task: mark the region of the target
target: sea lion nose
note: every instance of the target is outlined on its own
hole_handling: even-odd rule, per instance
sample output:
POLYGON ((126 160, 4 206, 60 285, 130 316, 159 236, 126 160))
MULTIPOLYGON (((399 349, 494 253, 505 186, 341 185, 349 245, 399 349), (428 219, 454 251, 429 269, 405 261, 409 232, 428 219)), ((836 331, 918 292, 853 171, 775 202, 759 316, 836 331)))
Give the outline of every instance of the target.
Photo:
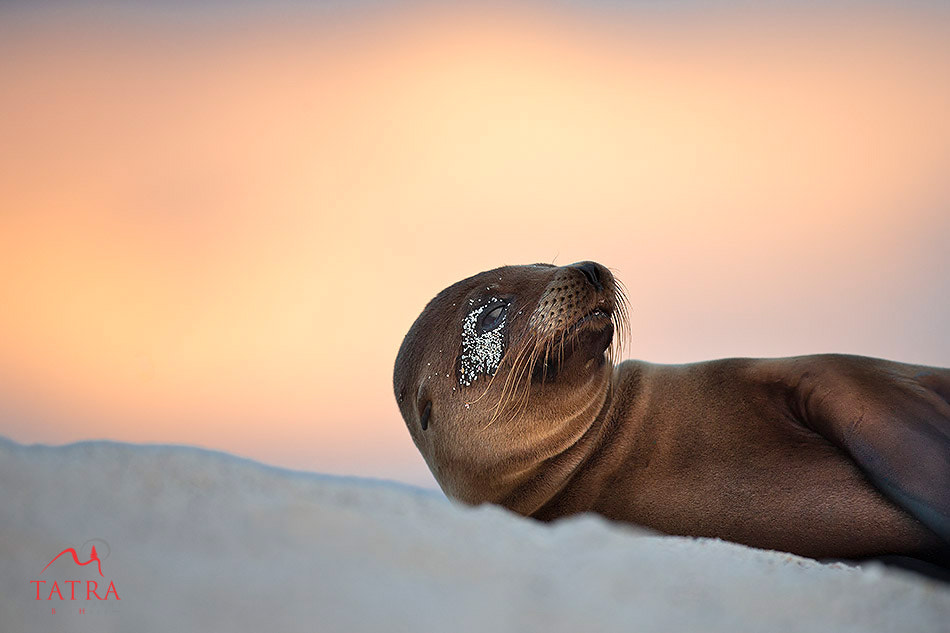
POLYGON ((602 280, 601 266, 595 262, 589 261, 584 261, 572 264, 568 267, 574 268, 580 271, 591 285, 595 287, 597 291, 604 291, 602 280))

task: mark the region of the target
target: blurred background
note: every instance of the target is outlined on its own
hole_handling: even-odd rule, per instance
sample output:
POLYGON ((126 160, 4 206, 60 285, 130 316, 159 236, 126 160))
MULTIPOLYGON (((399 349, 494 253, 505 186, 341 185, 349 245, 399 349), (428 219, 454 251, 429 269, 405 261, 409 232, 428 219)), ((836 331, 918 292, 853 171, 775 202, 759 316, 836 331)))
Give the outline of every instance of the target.
POLYGON ((260 2, 69 4, 0 4, 0 434, 20 442, 64 443, 88 438, 199 445, 297 469, 387 478, 436 487, 395 408, 391 368, 403 336, 428 299, 455 280, 503 264, 597 260, 612 268, 630 290, 632 328, 626 356, 676 363, 726 356, 773 356, 839 351, 950 367, 950 12, 943 3, 773 4, 752 11, 742 2, 609 3, 443 6, 381 2, 302 4, 260 2))

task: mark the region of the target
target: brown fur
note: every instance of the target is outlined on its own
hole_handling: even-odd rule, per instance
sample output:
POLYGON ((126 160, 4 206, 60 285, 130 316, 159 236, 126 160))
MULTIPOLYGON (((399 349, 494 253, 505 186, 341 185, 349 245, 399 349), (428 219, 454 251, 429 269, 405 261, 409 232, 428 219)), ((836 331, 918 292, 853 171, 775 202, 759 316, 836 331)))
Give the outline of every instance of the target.
POLYGON ((832 355, 778 359, 731 359, 675 366, 626 361, 614 367, 603 347, 605 337, 624 324, 622 290, 606 269, 597 267, 604 289, 596 290, 575 267, 536 266, 495 269, 455 284, 433 299, 409 331, 397 358, 393 381, 399 407, 415 442, 446 494, 469 503, 495 502, 522 514, 546 520, 586 511, 676 534, 713 537, 815 557, 860 557, 884 554, 914 554, 938 548, 942 541, 918 520, 886 498, 865 475, 851 453, 877 458, 856 428, 878 430, 874 399, 886 406, 902 389, 930 407, 950 406, 917 378, 950 385, 950 371, 852 356, 832 355), (465 387, 457 380, 462 318, 487 295, 510 297, 512 309, 505 353, 496 373, 465 387), (571 325, 597 306, 614 314, 613 323, 597 318, 570 332, 571 325), (429 427, 423 431, 419 418, 431 401, 429 427), (545 358, 558 361, 542 370, 545 358))

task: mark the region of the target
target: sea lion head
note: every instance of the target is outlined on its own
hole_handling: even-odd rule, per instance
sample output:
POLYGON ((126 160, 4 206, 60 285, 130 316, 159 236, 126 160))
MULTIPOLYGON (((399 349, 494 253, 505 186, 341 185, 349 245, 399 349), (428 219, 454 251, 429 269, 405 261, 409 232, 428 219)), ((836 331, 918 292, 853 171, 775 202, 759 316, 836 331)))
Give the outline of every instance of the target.
POLYGON ((607 268, 592 261, 559 267, 547 264, 502 267, 469 277, 443 290, 427 305, 405 336, 394 366, 394 389, 399 408, 413 439, 445 493, 468 503, 501 502, 534 474, 539 465, 573 445, 593 423, 608 397, 613 370, 612 357, 626 325, 626 304, 621 286, 607 268))

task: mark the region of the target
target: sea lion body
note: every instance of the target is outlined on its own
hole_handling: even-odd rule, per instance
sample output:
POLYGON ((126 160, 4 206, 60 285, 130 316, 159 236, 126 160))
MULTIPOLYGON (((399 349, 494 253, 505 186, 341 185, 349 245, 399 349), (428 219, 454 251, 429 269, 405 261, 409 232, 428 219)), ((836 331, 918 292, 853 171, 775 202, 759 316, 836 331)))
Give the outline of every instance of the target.
MULTIPOLYGON (((813 557, 860 557, 892 553, 916 553, 940 547, 933 533, 875 489, 853 459, 810 427, 805 407, 818 372, 837 372, 843 367, 880 365, 873 359, 832 355, 783 359, 729 359, 673 367, 626 360, 615 369, 615 393, 620 395, 591 432, 589 444, 582 445, 583 459, 565 479, 563 488, 538 508, 526 513, 545 520, 585 511, 594 511, 612 519, 636 523, 671 534, 713 536, 754 546, 787 551, 813 557)), ((914 371, 894 363, 891 368, 905 374, 914 371)))
POLYGON ((434 299, 409 331, 397 360, 393 383, 404 420, 434 474, 448 495, 469 503, 493 502, 544 521, 588 511, 673 534, 714 537, 814 557, 856 558, 889 554, 923 555, 946 550, 950 536, 950 370, 837 354, 777 359, 729 359, 682 365, 662 365, 630 360, 613 367, 608 349, 616 327, 623 327, 623 300, 613 276, 600 265, 586 262, 570 266, 507 267, 480 274, 451 287, 434 299))

